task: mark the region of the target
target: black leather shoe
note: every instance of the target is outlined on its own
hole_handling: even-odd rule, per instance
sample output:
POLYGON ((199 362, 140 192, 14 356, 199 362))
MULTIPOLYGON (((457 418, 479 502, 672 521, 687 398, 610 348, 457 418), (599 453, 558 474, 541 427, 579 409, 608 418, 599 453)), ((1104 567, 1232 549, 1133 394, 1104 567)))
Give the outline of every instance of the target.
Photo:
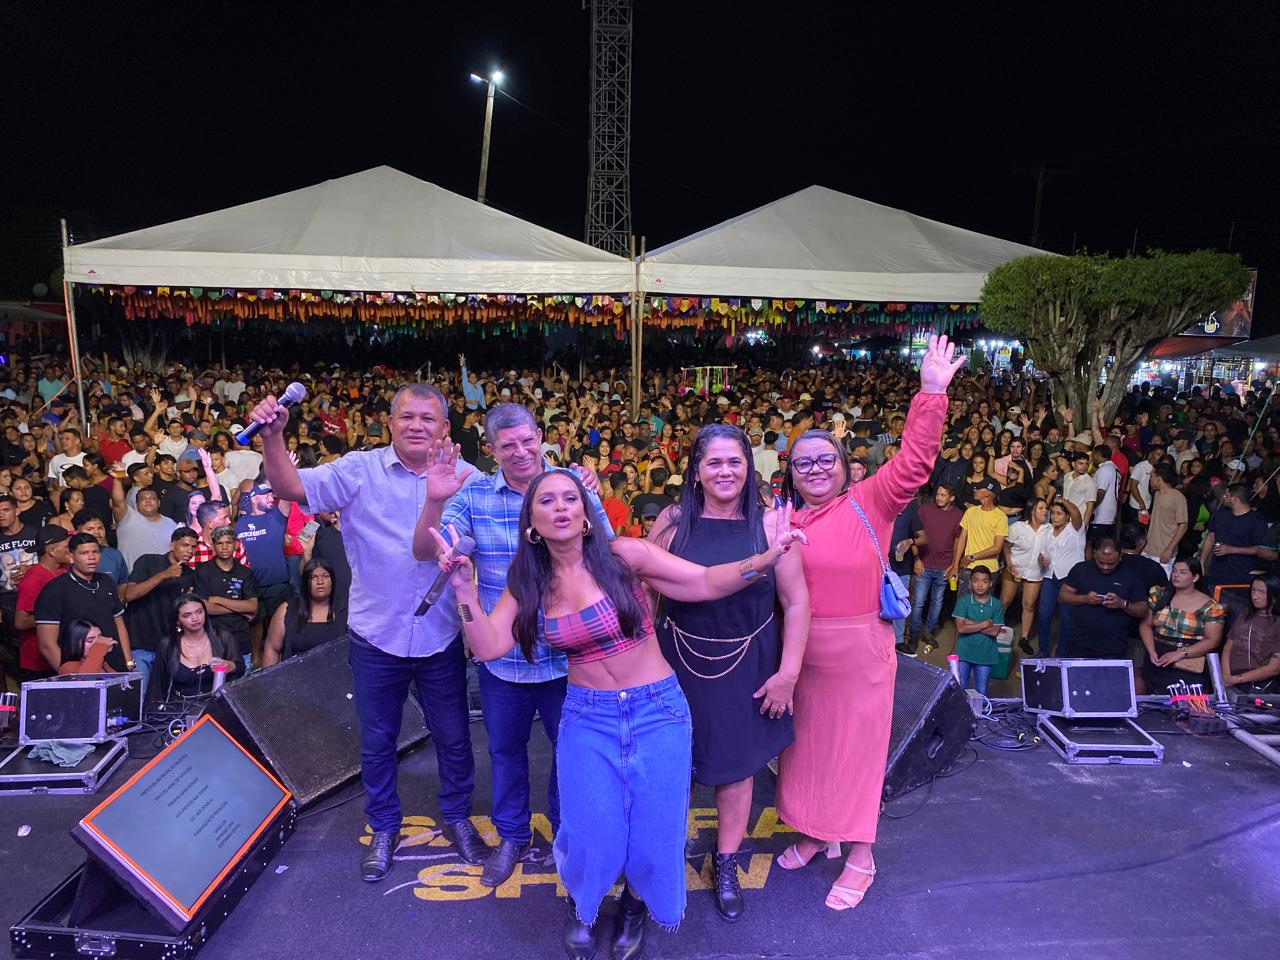
POLYGON ((567 915, 564 929, 563 940, 567 955, 572 960, 591 960, 596 956, 595 927, 581 922, 578 918, 575 902, 571 897, 566 897, 567 905, 567 915))
POLYGON ((361 860, 361 878, 368 882, 376 882, 382 880, 389 872, 398 837, 399 830, 376 831, 371 836, 369 848, 361 860))
POLYGON ((645 903, 630 893, 629 887, 624 886, 619 902, 619 906, 612 943, 612 960, 638 960, 644 948, 647 914, 647 909, 645 903))
POLYGON ((503 839, 500 844, 488 857, 481 879, 483 885, 491 887, 499 886, 511 876, 517 864, 529 850, 530 844, 520 843, 503 839))
POLYGON ((466 863, 473 864, 485 864, 491 850, 478 833, 469 819, 447 822, 441 832, 450 840, 466 863))
POLYGON ((717 853, 713 860, 713 883, 716 907, 723 920, 734 922, 743 914, 744 900, 740 884, 735 854, 721 854, 717 853))

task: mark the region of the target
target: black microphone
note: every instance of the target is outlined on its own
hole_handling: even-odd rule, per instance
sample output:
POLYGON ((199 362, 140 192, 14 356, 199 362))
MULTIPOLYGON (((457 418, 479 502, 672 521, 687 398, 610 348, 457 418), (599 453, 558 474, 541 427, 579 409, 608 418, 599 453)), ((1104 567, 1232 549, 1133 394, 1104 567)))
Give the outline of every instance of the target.
MULTIPOLYGON (((296 405, 306 398, 306 388, 298 382, 291 382, 287 387, 278 402, 282 407, 291 407, 296 405)), ((237 443, 243 446, 249 445, 262 426, 261 422, 253 421, 235 437, 237 443)))
MULTIPOLYGON (((430 607, 438 601, 446 586, 451 573, 441 570, 413 615, 417 617, 424 615, 430 607)), ((456 557, 461 556, 470 557, 477 544, 472 537, 464 535, 460 537, 454 547, 450 557, 456 557)))

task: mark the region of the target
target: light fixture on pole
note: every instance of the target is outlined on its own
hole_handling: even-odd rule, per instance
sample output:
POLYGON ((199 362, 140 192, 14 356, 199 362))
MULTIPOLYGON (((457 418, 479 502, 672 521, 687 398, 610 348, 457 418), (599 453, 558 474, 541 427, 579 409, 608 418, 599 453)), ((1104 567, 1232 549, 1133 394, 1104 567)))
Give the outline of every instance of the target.
POLYGON ((482 204, 486 204, 486 190, 491 127, 496 89, 503 82, 504 76, 500 70, 493 70, 487 80, 475 74, 470 74, 470 79, 474 82, 487 84, 487 91, 482 146, 482 150, 477 197, 477 201, 482 204))

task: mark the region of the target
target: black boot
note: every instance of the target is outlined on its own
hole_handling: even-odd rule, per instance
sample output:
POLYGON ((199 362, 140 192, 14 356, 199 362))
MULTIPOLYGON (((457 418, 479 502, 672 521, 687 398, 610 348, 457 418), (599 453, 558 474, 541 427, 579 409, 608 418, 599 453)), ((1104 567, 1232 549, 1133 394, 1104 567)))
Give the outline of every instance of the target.
POLYGON ((473 864, 485 863, 490 853, 490 849, 478 833, 469 818, 446 823, 442 831, 445 837, 450 840, 466 863, 473 864))
POLYGON ((382 880, 389 872, 399 832, 398 830, 375 831, 370 839, 370 846, 361 861, 361 878, 369 883, 382 880))
POLYGON ((722 919, 732 922, 741 917, 744 907, 744 900, 739 880, 736 854, 721 854, 717 853, 713 860, 713 881, 716 907, 722 919))
POLYGON ((512 874, 516 866, 528 851, 530 845, 507 840, 503 840, 487 859, 481 879, 483 886, 497 887, 506 881, 512 874))
POLYGON ((628 887, 624 885, 615 922, 615 931, 612 943, 612 960, 637 960, 642 954, 645 938, 647 908, 644 902, 633 895, 628 887))
POLYGON ((564 928, 563 941, 569 960, 592 960, 596 955, 595 936, 595 927, 581 922, 578 918, 575 902, 572 897, 566 897, 567 905, 567 915, 564 928))

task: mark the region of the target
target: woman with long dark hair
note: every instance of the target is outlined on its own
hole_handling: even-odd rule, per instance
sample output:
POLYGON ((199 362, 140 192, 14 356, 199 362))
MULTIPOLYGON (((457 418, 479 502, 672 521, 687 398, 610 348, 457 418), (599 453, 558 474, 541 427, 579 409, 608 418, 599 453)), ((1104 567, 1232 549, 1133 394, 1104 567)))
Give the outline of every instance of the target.
POLYGON ((346 610, 338 610, 333 602, 335 578, 334 568, 325 559, 313 558, 304 566, 301 576, 301 590, 277 608, 271 620, 263 651, 263 668, 273 666, 281 660, 309 650, 344 635, 347 631, 346 610))
POLYGON ((643 944, 645 907, 660 925, 673 930, 683 917, 691 725, 687 701, 655 641, 649 610, 638 581, 673 599, 691 602, 713 600, 737 592, 772 569, 802 534, 789 529, 791 509, 778 511, 773 546, 754 556, 709 568, 689 563, 643 540, 621 537, 611 540, 594 528, 584 508, 588 497, 576 475, 559 470, 542 473, 529 484, 519 520, 523 535, 508 573, 507 587, 489 616, 481 607, 470 561, 453 555, 437 530, 431 530, 454 586, 467 643, 477 658, 494 661, 517 646, 529 658, 540 635, 569 658, 568 686, 555 748, 562 818, 553 846, 559 874, 570 898, 564 943, 570 958, 594 955, 594 924, 600 904, 620 875, 626 879, 614 941, 614 956, 637 957, 643 944))
POLYGON ((1225 606, 1198 588, 1204 571, 1197 557, 1174 561, 1169 587, 1153 586, 1149 595, 1149 612, 1138 630, 1148 657, 1141 670, 1149 691, 1161 694, 1177 682, 1202 683, 1207 690, 1210 682, 1205 655, 1221 646, 1227 613, 1225 606))
POLYGON ((236 642, 231 635, 210 621, 204 600, 193 593, 184 593, 175 600, 172 631, 160 639, 147 686, 147 697, 149 701, 166 702, 176 697, 193 697, 213 692, 213 667, 226 669, 226 683, 243 673, 243 665, 236 642))
POLYGON ((947 386, 965 360, 944 337, 931 337, 920 368, 920 389, 912 401, 899 454, 862 482, 851 486, 847 459, 841 445, 826 431, 808 430, 794 442, 782 491, 802 504, 793 521, 808 534, 808 545, 801 549, 813 616, 802 666, 793 696, 795 743, 781 754, 777 798, 779 816, 803 836, 776 861, 784 869, 801 869, 822 849, 847 841, 852 845, 844 870, 827 895, 826 905, 835 911, 857 907, 876 874, 872 848, 875 839, 889 743, 896 664, 894 630, 881 615, 881 590, 894 521, 928 478, 938 453, 941 428, 948 409, 947 386))
MULTIPOLYGON (((688 700, 693 720, 693 780, 715 789, 718 826, 713 878, 716 907, 725 920, 737 920, 743 908, 736 858, 747 829, 755 774, 794 740, 790 715, 793 690, 803 656, 809 625, 809 599, 798 552, 791 553, 770 573, 729 598, 692 603, 664 599, 657 608, 658 640, 688 700), (783 615, 781 631, 774 611, 779 602, 783 615)), ((739 561, 768 548, 767 532, 776 526, 774 512, 762 509, 750 446, 742 430, 725 424, 702 427, 692 448, 679 504, 664 510, 648 539, 696 565, 706 566, 739 561)))
POLYGON ((74 619, 63 625, 59 635, 59 647, 62 659, 58 671, 59 675, 110 673, 114 671, 104 662, 104 658, 117 641, 113 638, 103 636, 100 628, 92 622, 84 619, 74 619))
POLYGON ((1238 617, 1230 629, 1222 654, 1223 677, 1225 685, 1242 687, 1250 692, 1273 692, 1280 684, 1280 615, 1280 578, 1273 575, 1255 577, 1251 584, 1249 610, 1238 617))

